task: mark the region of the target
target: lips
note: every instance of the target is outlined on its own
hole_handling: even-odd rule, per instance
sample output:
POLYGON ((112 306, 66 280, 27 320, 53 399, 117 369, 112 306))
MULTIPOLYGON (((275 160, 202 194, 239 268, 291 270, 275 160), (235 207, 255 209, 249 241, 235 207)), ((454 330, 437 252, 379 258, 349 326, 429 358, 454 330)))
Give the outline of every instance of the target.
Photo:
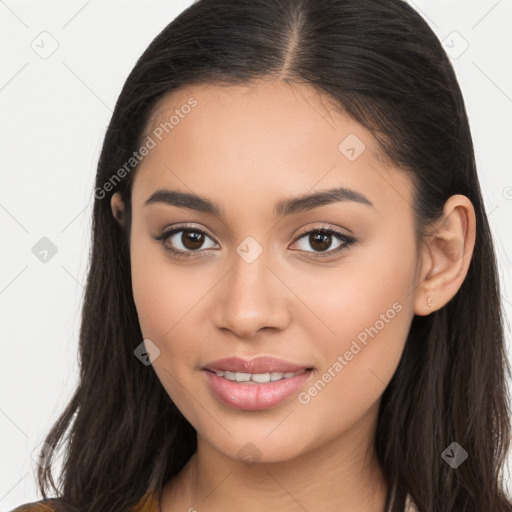
POLYGON ((238 357, 231 357, 218 360, 205 365, 204 369, 212 372, 221 371, 225 371, 255 374, 263 374, 277 372, 283 373, 292 372, 297 372, 304 369, 311 369, 309 366, 292 363, 282 359, 266 356, 261 356, 250 360, 246 360, 238 357))
MULTIPOLYGON (((205 370, 203 373, 210 391, 217 400, 226 406, 236 409, 248 411, 256 411, 269 409, 287 401, 296 393, 305 386, 312 376, 312 371, 305 370, 286 378, 270 382, 257 383, 253 382, 239 382, 235 380, 230 380, 212 371, 205 370)), ((237 373, 231 375, 249 375, 247 374, 241 374, 237 373)))
POLYGON ((311 367, 268 356, 261 356, 248 360, 237 357, 224 358, 207 364, 202 369, 211 392, 220 402, 232 408, 250 411, 254 411, 266 409, 276 406, 301 389, 310 379, 315 369, 311 367))

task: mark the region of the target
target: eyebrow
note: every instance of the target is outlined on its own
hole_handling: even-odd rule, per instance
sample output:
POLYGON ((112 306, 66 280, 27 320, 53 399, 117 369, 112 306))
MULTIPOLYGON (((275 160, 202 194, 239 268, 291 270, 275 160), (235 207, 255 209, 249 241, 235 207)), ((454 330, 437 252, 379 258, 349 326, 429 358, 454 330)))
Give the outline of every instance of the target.
MULTIPOLYGON (((350 201, 374 207, 373 203, 363 194, 348 188, 342 187, 337 187, 331 189, 295 197, 279 201, 274 207, 274 216, 280 217, 310 210, 322 206, 339 202, 350 201)), ((146 200, 145 205, 157 203, 162 203, 178 207, 186 208, 211 214, 221 218, 225 219, 225 214, 223 209, 219 204, 204 197, 190 193, 186 193, 168 189, 160 189, 156 191, 146 200)))

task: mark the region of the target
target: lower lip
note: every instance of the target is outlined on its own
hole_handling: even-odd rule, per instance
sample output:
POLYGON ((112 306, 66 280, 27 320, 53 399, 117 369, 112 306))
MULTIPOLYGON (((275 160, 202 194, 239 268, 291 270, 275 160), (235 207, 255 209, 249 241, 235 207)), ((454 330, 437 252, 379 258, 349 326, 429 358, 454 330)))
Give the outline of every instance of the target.
POLYGON ((307 370, 293 377, 272 382, 256 384, 239 383, 235 381, 231 381, 219 376, 215 373, 210 371, 205 371, 210 387, 220 401, 226 405, 237 409, 250 410, 263 410, 274 406, 280 403, 300 389, 308 379, 313 371, 307 370))

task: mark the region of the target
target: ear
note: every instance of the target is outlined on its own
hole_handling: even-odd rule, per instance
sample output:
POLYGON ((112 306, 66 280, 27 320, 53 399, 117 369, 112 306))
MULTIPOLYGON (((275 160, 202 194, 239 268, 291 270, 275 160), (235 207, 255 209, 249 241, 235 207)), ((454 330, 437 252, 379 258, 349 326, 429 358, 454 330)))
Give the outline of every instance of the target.
POLYGON ((122 227, 124 224, 124 203, 121 196, 120 192, 115 192, 111 199, 111 208, 114 217, 118 222, 122 227))
POLYGON ((415 314, 422 316, 427 315, 449 302, 457 292, 462 284, 467 274, 474 248, 476 235, 476 222, 474 209, 470 200, 465 196, 457 194, 450 197, 444 205, 442 218, 435 225, 427 235, 422 247, 420 278, 415 291, 415 314))

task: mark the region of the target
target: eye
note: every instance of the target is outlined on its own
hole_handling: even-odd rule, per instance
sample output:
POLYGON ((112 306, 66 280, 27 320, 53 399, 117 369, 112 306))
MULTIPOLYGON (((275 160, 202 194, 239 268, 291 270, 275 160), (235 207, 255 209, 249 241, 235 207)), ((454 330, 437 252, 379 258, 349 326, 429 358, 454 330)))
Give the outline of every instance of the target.
POLYGON ((165 250, 178 257, 190 257, 201 253, 209 247, 200 249, 205 242, 205 239, 209 239, 213 241, 205 232, 199 229, 186 226, 178 226, 154 238, 161 243, 165 250), (167 244, 171 241, 171 245, 167 244))
POLYGON ((343 233, 325 226, 323 226, 305 231, 304 230, 295 243, 298 243, 303 240, 305 242, 300 249, 306 252, 313 252, 315 256, 324 257, 331 256, 338 253, 358 241, 356 239, 343 233), (333 238, 338 242, 334 249, 329 250, 333 244, 333 238), (308 245, 313 248, 313 251, 309 251, 304 247, 308 245))
MULTIPOLYGON (((214 246, 206 247, 203 246, 206 240, 208 239, 215 243, 204 231, 197 228, 182 225, 165 232, 153 238, 161 243, 165 250, 177 257, 192 257, 200 254, 214 246)), ((317 257, 324 257, 331 256, 338 253, 358 241, 356 239, 326 226, 320 226, 320 227, 302 232, 300 236, 295 243, 303 246, 299 249, 305 252, 312 252, 317 257), (329 250, 333 244, 333 239, 339 244, 333 249, 329 250), (304 246, 309 244, 313 251, 309 251, 304 246), (304 238, 305 244, 299 244, 304 238)))

